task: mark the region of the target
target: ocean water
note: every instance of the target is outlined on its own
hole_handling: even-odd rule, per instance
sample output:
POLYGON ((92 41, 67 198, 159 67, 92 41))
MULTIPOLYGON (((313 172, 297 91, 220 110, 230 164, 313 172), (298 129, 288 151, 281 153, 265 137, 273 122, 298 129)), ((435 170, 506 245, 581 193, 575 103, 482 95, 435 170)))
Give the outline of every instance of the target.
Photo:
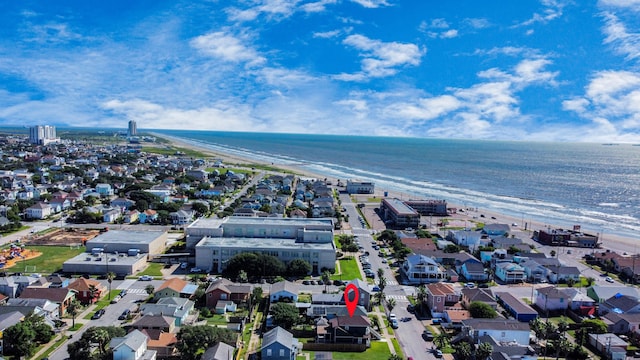
POLYGON ((379 188, 401 193, 408 198, 426 198, 443 199, 453 204, 501 212, 521 219, 525 222, 534 220, 554 226, 570 227, 578 223, 587 233, 616 234, 638 238, 640 231, 640 146, 603 144, 487 141, 318 135, 159 130, 155 132, 172 136, 217 151, 278 164, 292 164, 315 173, 334 178, 372 180, 379 188))

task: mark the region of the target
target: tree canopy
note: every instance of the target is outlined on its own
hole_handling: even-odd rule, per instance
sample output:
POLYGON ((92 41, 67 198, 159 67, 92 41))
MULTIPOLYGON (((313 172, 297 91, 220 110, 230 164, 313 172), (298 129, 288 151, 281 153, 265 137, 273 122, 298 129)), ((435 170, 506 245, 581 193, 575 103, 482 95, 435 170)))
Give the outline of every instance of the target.
POLYGON ((287 274, 292 276, 301 277, 308 275, 312 269, 311 265, 308 261, 301 259, 294 259, 287 264, 287 271, 286 269, 287 274))
POLYGON ((296 325, 299 319, 299 313, 297 309, 294 305, 280 302, 272 306, 271 309, 273 315, 273 319, 275 324, 282 327, 289 330, 292 326, 296 325))
POLYGON ((178 334, 177 333, 178 342, 176 346, 181 355, 181 359, 191 360, 195 360, 210 347, 219 342, 223 342, 235 347, 236 337, 232 330, 205 325, 202 326, 182 326, 178 334))
POLYGON ((496 311, 488 304, 483 302, 475 301, 470 304, 469 309, 470 313, 473 318, 495 318, 497 315, 496 311))
POLYGON ((231 277, 235 278, 241 270, 245 271, 249 277, 266 276, 276 276, 285 274, 286 267, 282 261, 275 257, 270 255, 255 253, 247 253, 249 252, 236 255, 230 259, 225 270, 231 277))

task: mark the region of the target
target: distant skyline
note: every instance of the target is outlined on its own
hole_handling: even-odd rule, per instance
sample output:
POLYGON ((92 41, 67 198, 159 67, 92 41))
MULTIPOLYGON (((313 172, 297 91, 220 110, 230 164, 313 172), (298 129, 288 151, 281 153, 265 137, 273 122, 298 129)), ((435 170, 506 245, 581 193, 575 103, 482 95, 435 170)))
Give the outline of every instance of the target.
POLYGON ((139 129, 178 129, 547 141, 640 142, 640 0, 567 1, 562 0, 440 1, 361 0, 131 1, 87 2, 63 0, 4 2, 0 8, 0 126, 53 125, 61 127, 126 128, 132 119, 139 129))

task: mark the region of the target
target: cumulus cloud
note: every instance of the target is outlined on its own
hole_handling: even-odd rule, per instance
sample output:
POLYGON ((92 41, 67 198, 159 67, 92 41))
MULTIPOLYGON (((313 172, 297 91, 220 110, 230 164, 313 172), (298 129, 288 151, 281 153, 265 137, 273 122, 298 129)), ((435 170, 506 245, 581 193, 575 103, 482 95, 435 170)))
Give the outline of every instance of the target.
POLYGON ((223 31, 218 31, 196 37, 190 41, 190 45, 207 55, 227 61, 232 62, 245 62, 254 65, 262 63, 266 60, 253 49, 243 44, 242 39, 223 31))
POLYGON ((457 37, 459 33, 457 29, 451 29, 449 23, 445 19, 441 18, 437 18, 430 21, 431 22, 422 21, 417 29, 432 38, 440 38, 444 39, 453 38, 457 37))
POLYGON ((359 74, 341 74, 337 78, 343 80, 362 80, 371 77, 383 77, 393 75, 397 73, 399 67, 406 66, 415 66, 419 65, 424 52, 416 44, 393 42, 383 42, 378 40, 370 39, 365 36, 356 34, 348 36, 342 43, 361 51, 361 66, 362 72, 359 74))
POLYGON ((625 71, 602 71, 593 75, 585 90, 585 95, 563 101, 563 109, 574 112, 584 118, 589 119, 598 125, 609 124, 619 131, 631 129, 638 129, 640 125, 640 73, 625 71))
POLYGON ((390 6, 389 2, 385 0, 352 0, 353 2, 358 4, 366 8, 376 8, 390 6))
POLYGON ((230 7, 225 10, 230 20, 241 22, 256 20, 258 17, 263 16, 268 20, 278 20, 289 17, 295 12, 298 1, 296 0, 258 0, 260 1, 255 1, 256 5, 245 9, 241 9, 237 7, 230 7))
POLYGON ((640 11, 640 0, 600 0, 599 3, 600 6, 603 6, 615 8, 629 9, 636 12, 640 11))

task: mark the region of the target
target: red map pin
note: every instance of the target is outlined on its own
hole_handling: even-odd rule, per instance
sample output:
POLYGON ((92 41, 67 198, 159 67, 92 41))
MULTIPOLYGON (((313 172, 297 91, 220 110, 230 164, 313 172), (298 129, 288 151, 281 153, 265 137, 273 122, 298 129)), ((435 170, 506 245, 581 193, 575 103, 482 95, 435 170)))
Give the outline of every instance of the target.
POLYGON ((345 301, 350 317, 353 317, 353 315, 356 309, 358 303, 359 295, 358 289, 355 285, 351 283, 346 286, 344 293, 344 297, 345 301), (349 295, 350 291, 354 293, 353 299, 351 301, 349 297, 349 295))

